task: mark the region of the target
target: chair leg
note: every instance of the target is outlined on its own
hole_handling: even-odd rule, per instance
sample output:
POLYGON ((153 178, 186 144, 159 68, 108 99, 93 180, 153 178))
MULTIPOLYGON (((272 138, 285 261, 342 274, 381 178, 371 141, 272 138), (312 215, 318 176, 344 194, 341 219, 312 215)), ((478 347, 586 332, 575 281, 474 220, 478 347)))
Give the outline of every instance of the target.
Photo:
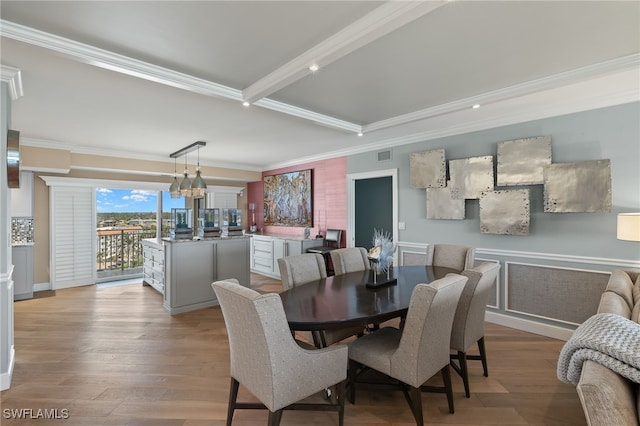
POLYGON ((231 376, 230 392, 229 395, 228 409, 226 426, 231 426, 234 412, 236 405, 237 396, 239 387, 239 382, 231 376))
POLYGON ((269 411, 268 422, 268 426, 279 426, 281 419, 283 410, 281 409, 274 412, 269 411))
POLYGON ((460 370, 459 373, 462 378, 464 386, 465 392, 465 396, 470 399, 470 394, 469 381, 468 372, 467 357, 465 352, 458 351, 458 357, 460 370))
POLYGON ((482 362, 485 377, 488 377, 488 369, 486 352, 484 340, 484 336, 483 335, 477 342, 481 360, 482 362))
POLYGON ((416 421, 417 426, 424 426, 421 394, 422 392, 420 387, 410 387, 410 399, 407 397, 409 404, 413 414, 416 421))
POLYGON ((443 379, 445 390, 447 397, 449 408, 450 413, 454 415, 454 409, 453 390, 450 372, 450 367, 448 363, 446 366, 441 369, 441 374, 443 379))
POLYGON ((350 359, 348 363, 348 376, 347 378, 348 382, 348 386, 349 400, 351 404, 355 404, 355 382, 358 364, 357 362, 350 359))
POLYGON ((338 407, 339 422, 339 426, 344 426, 344 408, 345 392, 346 380, 345 380, 336 385, 336 394, 335 396, 337 401, 338 407))

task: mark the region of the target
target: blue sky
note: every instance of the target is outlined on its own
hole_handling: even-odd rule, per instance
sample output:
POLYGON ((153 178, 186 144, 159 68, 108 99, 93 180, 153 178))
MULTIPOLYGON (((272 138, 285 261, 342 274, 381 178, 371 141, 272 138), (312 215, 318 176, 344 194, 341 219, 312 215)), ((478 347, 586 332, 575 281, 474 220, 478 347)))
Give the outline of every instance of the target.
MULTIPOLYGON (((157 204, 157 192, 149 190, 134 190, 116 189, 98 188, 96 191, 96 207, 98 213, 143 212, 156 212, 157 204)), ((173 208, 180 208, 184 207, 184 198, 172 199, 168 192, 163 192, 163 211, 169 211, 173 208)))

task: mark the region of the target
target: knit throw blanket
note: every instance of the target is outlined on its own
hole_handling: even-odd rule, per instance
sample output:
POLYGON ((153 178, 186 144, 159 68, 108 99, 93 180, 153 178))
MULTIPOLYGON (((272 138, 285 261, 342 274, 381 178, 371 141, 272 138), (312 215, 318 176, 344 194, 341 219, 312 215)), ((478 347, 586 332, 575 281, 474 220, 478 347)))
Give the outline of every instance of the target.
POLYGON ((579 381, 583 365, 586 360, 591 360, 608 368, 633 382, 640 383, 640 324, 615 314, 607 313, 600 313, 589 318, 577 328, 572 336, 565 344, 560 353, 557 369, 557 376, 562 381, 576 385, 579 381))

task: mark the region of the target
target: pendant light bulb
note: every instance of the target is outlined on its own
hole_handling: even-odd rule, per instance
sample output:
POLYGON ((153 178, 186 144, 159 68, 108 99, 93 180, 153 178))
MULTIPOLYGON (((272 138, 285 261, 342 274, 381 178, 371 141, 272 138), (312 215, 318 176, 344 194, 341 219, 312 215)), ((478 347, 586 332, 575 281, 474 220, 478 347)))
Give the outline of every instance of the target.
POLYGON ((174 175, 173 180, 170 186, 169 190, 171 198, 180 198, 181 194, 180 190, 180 186, 176 176, 177 170, 177 161, 175 157, 174 158, 174 175))
POLYGON ((199 146, 198 149, 198 156, 196 172, 196 176, 191 184, 191 188, 192 194, 194 198, 203 198, 205 194, 207 186, 205 182, 201 176, 199 160, 199 146))
POLYGON ((187 156, 185 153, 185 162, 184 177, 180 185, 180 192, 182 196, 187 197, 192 197, 191 182, 188 176, 187 160, 187 156))

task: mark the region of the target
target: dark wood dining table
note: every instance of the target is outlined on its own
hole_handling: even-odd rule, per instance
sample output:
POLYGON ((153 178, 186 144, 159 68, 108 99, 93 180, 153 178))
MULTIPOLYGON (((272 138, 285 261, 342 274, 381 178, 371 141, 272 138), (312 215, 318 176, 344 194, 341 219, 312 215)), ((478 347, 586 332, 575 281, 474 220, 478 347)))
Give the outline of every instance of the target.
MULTIPOLYGON (((412 292, 415 286, 421 283, 429 283, 450 273, 460 272, 450 268, 419 265, 397 266, 390 269, 389 277, 397 279, 395 283, 371 289, 365 284, 373 282, 373 271, 354 272, 330 277, 300 285, 280 293, 281 298, 290 329, 294 331, 318 331, 344 328, 354 326, 364 326, 368 324, 378 324, 393 318, 403 316, 407 312, 412 292)), ((387 280, 387 274, 377 276, 377 282, 387 280)))

